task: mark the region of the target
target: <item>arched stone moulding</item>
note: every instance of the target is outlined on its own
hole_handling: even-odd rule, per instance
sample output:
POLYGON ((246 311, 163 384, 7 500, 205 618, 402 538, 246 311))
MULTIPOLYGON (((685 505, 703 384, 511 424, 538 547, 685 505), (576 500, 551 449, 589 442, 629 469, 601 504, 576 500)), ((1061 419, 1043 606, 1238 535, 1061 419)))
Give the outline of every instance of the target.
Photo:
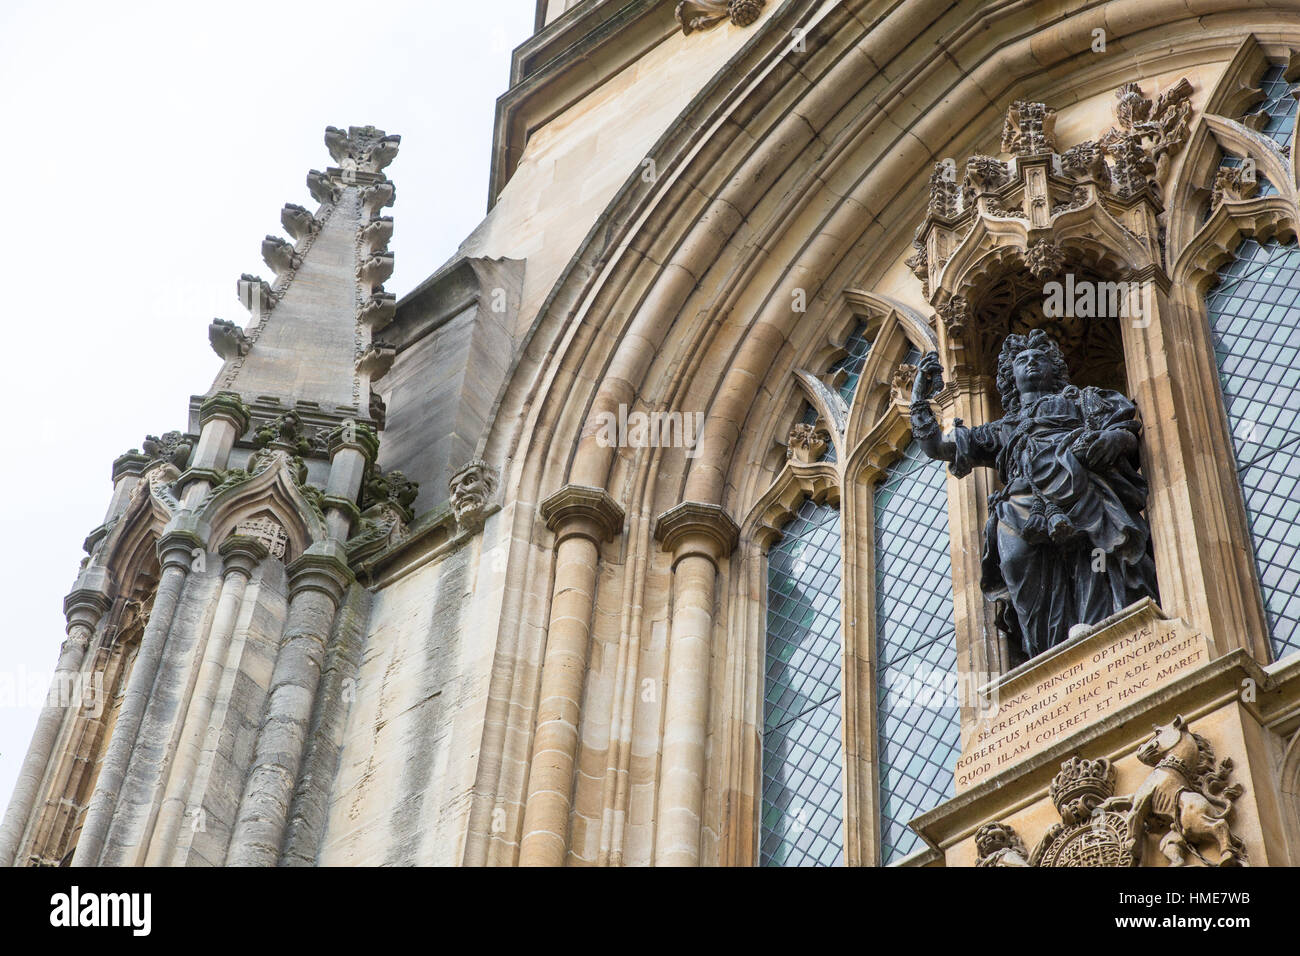
MULTIPOLYGON (((1278 199, 1293 205, 1296 198, 1295 174, 1289 158, 1282 155, 1270 141, 1237 121, 1222 116, 1203 114, 1194 124, 1186 154, 1174 185, 1175 190, 1168 210, 1167 249, 1175 261, 1207 224, 1206 207, 1211 198, 1221 155, 1254 160, 1257 176, 1267 178, 1278 190, 1277 196, 1262 199, 1278 199)), ((1230 197, 1225 202, 1241 201, 1230 197)))
MULTIPOLYGON (((801 396, 789 370, 818 367, 800 356, 844 288, 872 288, 906 251, 926 171, 937 158, 991 138, 1010 98, 1052 99, 1043 87, 1070 90, 1068 102, 1191 66, 1229 60, 1258 12, 1246 3, 1229 3, 1212 26, 1173 0, 1143 0, 1104 7, 1079 4, 1061 12, 1058 34, 1082 38, 1077 46, 1034 43, 1041 30, 1028 5, 1014 1, 970 11, 935 2, 873 19, 866 3, 781 5, 755 29, 746 46, 650 151, 660 176, 648 185, 635 170, 552 288, 498 403, 502 410, 481 457, 511 463, 503 480, 513 499, 532 507, 548 492, 569 482, 603 486, 629 513, 624 545, 632 555, 654 516, 685 499, 720 505, 735 515, 747 514, 784 463, 773 456, 801 396), (680 467, 670 453, 624 455, 583 449, 580 436, 603 382, 609 384, 602 402, 624 393, 649 408, 690 406, 709 410, 703 454, 680 467), (789 29, 805 23, 824 30, 802 55, 789 54, 789 29), (1104 27, 1114 57, 1085 52, 1090 30, 1104 27), (807 290, 809 313, 791 315, 790 289, 807 290), (936 59, 930 39, 942 35, 950 56, 936 59), (655 486, 668 500, 644 505, 655 486), (961 146, 947 142, 960 124, 961 146)), ((725 696, 719 721, 711 717, 710 786, 716 794, 756 771, 752 724, 737 721, 758 706, 760 674, 728 648, 727 667, 713 667, 714 684, 725 696)), ((520 507, 510 536, 529 582, 503 615, 498 635, 512 635, 546 619, 551 560, 544 531, 528 508, 520 507)), ((535 628, 517 644, 499 642, 492 696, 510 714, 528 715, 538 687, 526 661, 546 643, 535 628)), ((762 567, 743 552, 743 573, 725 585, 728 641, 755 641, 741 624, 761 595, 762 567)), ((728 796, 705 813, 720 855, 751 843, 754 789, 748 787, 749 810, 734 816, 728 796)), ((499 804, 511 820, 519 784, 504 770, 476 791, 476 818, 485 822, 499 804)), ((529 729, 512 725, 497 745, 485 739, 483 762, 504 769, 526 761, 529 729)), ((662 559, 656 554, 639 567, 605 564, 601 586, 626 587, 625 578, 652 575, 662 559)), ((645 627, 662 609, 664 595, 646 587, 645 627)), ((507 824, 499 859, 512 858, 513 824, 507 824)), ((1067 251, 1090 253, 1082 238, 1067 251)))
POLYGON ((328 531, 323 517, 303 493, 292 473, 290 463, 282 459, 245 480, 224 488, 220 486, 198 508, 196 516, 209 531, 209 547, 215 550, 246 519, 264 512, 269 513, 287 533, 289 539, 284 558, 286 563, 307 550, 312 544, 328 538, 328 531))

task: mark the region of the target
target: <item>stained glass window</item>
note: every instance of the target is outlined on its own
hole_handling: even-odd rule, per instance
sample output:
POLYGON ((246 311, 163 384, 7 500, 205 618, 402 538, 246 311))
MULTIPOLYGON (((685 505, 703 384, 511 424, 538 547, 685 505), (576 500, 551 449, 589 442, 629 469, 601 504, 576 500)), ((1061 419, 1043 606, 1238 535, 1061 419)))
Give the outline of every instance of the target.
POLYGON ((876 622, 881 844, 881 863, 892 863, 919 848, 921 839, 907 826, 910 820, 952 795, 960 731, 959 704, 956 692, 957 666, 954 633, 945 472, 941 463, 928 459, 914 441, 875 491, 876 622))
POLYGON ((1300 431, 1300 259, 1297 243, 1259 242, 1249 238, 1238 247, 1235 259, 1220 270, 1218 286, 1206 297, 1212 337, 1256 559, 1275 658, 1300 650, 1300 431))
POLYGON ((785 530, 781 541, 769 550, 768 568, 766 662, 762 774, 763 778, 760 861, 763 865, 784 866, 838 865, 843 863, 841 787, 842 753, 840 706, 841 676, 841 527, 838 509, 806 500, 785 530))

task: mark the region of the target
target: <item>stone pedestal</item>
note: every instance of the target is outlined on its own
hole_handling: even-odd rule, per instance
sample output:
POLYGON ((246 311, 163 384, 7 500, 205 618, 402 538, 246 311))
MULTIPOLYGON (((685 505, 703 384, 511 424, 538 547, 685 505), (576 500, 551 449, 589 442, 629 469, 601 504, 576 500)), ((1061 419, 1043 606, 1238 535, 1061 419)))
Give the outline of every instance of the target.
POLYGON ((1146 598, 979 689, 978 715, 974 730, 966 738, 955 772, 957 794, 1000 774, 1070 737, 1075 731, 1106 719, 1195 669, 1208 664, 1212 656, 1208 639, 1182 621, 1169 619, 1154 602, 1146 598))

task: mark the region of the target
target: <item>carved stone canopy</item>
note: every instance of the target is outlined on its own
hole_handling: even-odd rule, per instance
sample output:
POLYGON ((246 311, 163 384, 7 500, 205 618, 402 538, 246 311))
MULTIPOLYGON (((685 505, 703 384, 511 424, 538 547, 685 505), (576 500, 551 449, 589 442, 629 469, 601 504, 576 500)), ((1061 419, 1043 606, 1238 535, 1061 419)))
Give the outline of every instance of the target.
POLYGON ((1122 247, 1113 258, 1131 269, 1159 259, 1160 188, 1172 160, 1187 138, 1192 86, 1183 79, 1151 100, 1134 83, 1125 84, 1116 92, 1115 123, 1096 140, 1084 141, 1058 153, 1054 111, 1044 103, 1017 101, 1010 105, 1003 128, 1002 147, 1011 157, 969 156, 962 171, 951 158, 936 164, 931 177, 925 218, 913 241, 915 252, 906 262, 923 285, 924 295, 941 310, 952 296, 969 295, 964 278, 950 274, 949 265, 960 260, 957 273, 1005 248, 1007 258, 1042 281, 1059 273, 1067 264, 1070 245, 1094 248, 1122 247), (1134 205, 1145 203, 1150 213, 1133 214, 1134 205))

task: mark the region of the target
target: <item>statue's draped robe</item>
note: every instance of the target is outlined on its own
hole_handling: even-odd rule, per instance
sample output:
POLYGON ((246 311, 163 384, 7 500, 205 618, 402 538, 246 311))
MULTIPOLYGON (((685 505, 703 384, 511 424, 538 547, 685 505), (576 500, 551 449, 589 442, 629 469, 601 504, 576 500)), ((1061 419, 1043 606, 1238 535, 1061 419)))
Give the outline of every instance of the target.
POLYGON ((957 425, 952 436, 957 450, 950 470, 962 478, 977 464, 996 468, 1004 487, 990 497, 980 586, 991 600, 1005 600, 1014 613, 1003 615, 1006 625, 1031 657, 1067 639, 1070 628, 1077 623, 1096 623, 1144 596, 1157 595, 1148 524, 1142 514, 1148 490, 1139 470, 1136 451, 1095 472, 1085 462, 1085 447, 1100 433, 1112 430, 1141 431, 1134 404, 1116 391, 1068 386, 1060 392, 1036 400, 998 421, 972 428, 957 425))

